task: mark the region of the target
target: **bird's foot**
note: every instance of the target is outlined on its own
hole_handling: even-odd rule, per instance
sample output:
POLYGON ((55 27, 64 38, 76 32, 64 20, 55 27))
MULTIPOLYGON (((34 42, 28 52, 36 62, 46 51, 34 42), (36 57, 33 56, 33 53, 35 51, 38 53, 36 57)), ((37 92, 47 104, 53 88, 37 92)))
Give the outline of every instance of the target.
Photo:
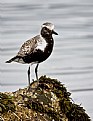
POLYGON ((33 79, 33 81, 28 87, 27 93, 28 92, 32 92, 34 95, 35 93, 39 88, 39 81, 34 81, 33 79))
POLYGON ((32 79, 32 83, 33 82, 36 80, 32 79))

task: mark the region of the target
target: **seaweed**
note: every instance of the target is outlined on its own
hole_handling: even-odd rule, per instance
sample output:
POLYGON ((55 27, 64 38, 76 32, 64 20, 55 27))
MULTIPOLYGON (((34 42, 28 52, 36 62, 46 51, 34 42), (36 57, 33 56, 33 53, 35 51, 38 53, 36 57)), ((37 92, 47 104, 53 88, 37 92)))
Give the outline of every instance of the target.
POLYGON ((13 101, 12 96, 4 94, 0 92, 0 113, 4 113, 8 111, 8 110, 15 111, 15 105, 13 101))
POLYGON ((66 87, 61 82, 56 79, 52 79, 45 76, 41 76, 39 79, 39 84, 37 88, 37 81, 32 82, 30 85, 30 87, 27 87, 23 89, 19 89, 18 91, 9 93, 0 93, 0 108, 1 116, 0 118, 4 120, 5 121, 11 121, 9 120, 16 121, 21 121, 19 120, 26 121, 35 121, 39 120, 44 121, 90 121, 90 118, 83 108, 81 105, 78 105, 73 102, 70 96, 71 96, 71 93, 67 91, 66 87))

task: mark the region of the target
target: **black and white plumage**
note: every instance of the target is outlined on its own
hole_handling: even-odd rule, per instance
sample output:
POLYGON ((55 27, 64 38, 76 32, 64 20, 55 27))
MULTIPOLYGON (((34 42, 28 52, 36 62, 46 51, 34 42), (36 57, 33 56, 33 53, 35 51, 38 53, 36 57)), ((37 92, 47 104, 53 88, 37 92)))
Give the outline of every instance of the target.
MULTIPOLYGON (((54 40, 53 39, 52 34, 58 35, 54 30, 54 25, 51 23, 47 22, 42 25, 40 35, 38 35, 26 41, 21 47, 19 51, 16 56, 5 62, 7 63, 11 63, 12 61, 24 64, 31 64, 31 65, 36 63, 37 65, 35 69, 35 72, 37 80, 38 80, 38 76, 37 71, 39 63, 40 63, 46 60, 50 55, 53 49, 54 40)), ((28 78, 29 84, 30 86, 30 67, 29 65, 28 74, 28 78)))

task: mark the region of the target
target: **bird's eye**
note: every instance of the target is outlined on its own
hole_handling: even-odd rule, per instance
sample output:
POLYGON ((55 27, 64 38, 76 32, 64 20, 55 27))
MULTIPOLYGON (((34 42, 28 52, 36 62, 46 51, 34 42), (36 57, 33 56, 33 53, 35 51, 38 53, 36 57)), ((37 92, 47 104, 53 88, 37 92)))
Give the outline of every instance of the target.
POLYGON ((45 30, 47 30, 47 27, 44 27, 45 30))

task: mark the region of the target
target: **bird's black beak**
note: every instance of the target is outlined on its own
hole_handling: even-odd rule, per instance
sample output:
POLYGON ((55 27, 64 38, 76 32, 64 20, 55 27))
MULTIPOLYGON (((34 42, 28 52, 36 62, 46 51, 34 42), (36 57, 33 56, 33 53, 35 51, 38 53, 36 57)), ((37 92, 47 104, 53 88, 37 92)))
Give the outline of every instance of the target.
POLYGON ((58 35, 58 33, 57 33, 53 30, 52 29, 52 34, 58 35))

